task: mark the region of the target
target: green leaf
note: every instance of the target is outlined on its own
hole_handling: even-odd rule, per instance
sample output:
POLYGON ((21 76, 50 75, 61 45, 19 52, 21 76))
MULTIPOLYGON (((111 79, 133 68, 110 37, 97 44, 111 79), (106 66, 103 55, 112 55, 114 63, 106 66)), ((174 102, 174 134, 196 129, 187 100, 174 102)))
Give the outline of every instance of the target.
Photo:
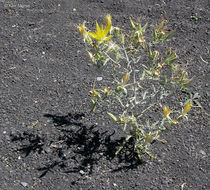
POLYGON ((196 100, 193 100, 194 103, 201 108, 202 108, 201 104, 196 100))
POLYGON ((121 93, 123 90, 124 89, 120 86, 117 86, 115 89, 116 94, 117 93, 121 93))
POLYGON ((160 121, 157 121, 152 124, 152 128, 155 128, 156 126, 159 122, 160 121))
POLYGON ((149 76, 153 76, 153 73, 150 71, 145 69, 145 71, 149 76))
POLYGON ((153 54, 150 46, 148 46, 148 51, 150 60, 151 59, 153 59, 153 54))
POLYGON ((92 105, 91 112, 94 112, 96 108, 97 104, 97 102, 95 100, 91 99, 92 105))
POLYGON ((122 33, 120 37, 121 39, 121 43, 124 44, 125 42, 125 35, 123 34, 122 33))
POLYGON ((165 61, 167 64, 171 64, 178 58, 176 54, 171 55, 173 56, 168 57, 165 61))
POLYGON ((159 25, 158 28, 158 30, 161 30, 163 28, 165 21, 166 20, 162 20, 159 25))
POLYGON ((189 87, 192 81, 193 80, 190 80, 184 83, 181 83, 181 89, 185 89, 189 87))
POLYGON ((120 97, 118 96, 116 96, 116 98, 119 102, 123 108, 125 107, 120 97))
POLYGON ((175 30, 172 31, 167 35, 166 36, 164 39, 164 41, 168 40, 172 37, 175 32, 175 30))
POLYGON ((138 157, 141 163, 143 162, 143 160, 140 149, 141 148, 137 147, 137 151, 136 149, 138 157))
POLYGON ((160 41, 164 35, 163 33, 159 33, 158 38, 160 41))
POLYGON ((145 70, 144 70, 140 79, 140 80, 144 80, 145 76, 145 70))
POLYGON ((112 114, 113 113, 107 112, 107 113, 115 122, 119 122, 118 121, 117 117, 112 114))
POLYGON ((130 16, 129 18, 132 29, 136 30, 136 27, 131 18, 130 16))
POLYGON ((184 103, 185 106, 189 101, 190 103, 191 99, 187 99, 184 103))
POLYGON ((200 97, 198 93, 196 92, 193 97, 193 99, 199 98, 200 97))
POLYGON ((167 78, 168 77, 164 76, 163 81, 163 85, 166 86, 167 84, 167 78))
POLYGON ((148 92, 147 90, 143 93, 142 94, 142 98, 143 100, 146 99, 147 96, 146 96, 148 92))
POLYGON ((146 30, 148 24, 146 23, 142 28, 142 34, 144 34, 146 30))
POLYGON ((156 43, 157 39, 157 34, 154 28, 153 31, 153 39, 156 43))

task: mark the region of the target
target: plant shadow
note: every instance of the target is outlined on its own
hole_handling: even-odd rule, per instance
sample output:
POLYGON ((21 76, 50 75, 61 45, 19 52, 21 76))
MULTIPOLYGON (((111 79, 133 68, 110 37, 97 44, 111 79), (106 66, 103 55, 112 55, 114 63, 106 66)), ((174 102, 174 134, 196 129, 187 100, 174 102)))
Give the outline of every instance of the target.
POLYGON ((21 148, 16 149, 25 155, 23 156, 26 157, 29 155, 29 154, 37 152, 40 155, 43 150, 44 142, 44 138, 43 138, 36 134, 30 133, 26 131, 22 132, 24 133, 13 134, 9 135, 11 136, 11 141, 14 142, 21 142, 21 148))
POLYGON ((32 153, 36 152, 40 155, 44 150, 47 155, 52 157, 51 161, 47 163, 42 167, 37 168, 41 173, 40 178, 44 177, 48 172, 52 172, 59 168, 62 172, 67 173, 74 173, 76 172, 82 174, 92 174, 94 168, 98 163, 101 159, 105 159, 109 161, 115 160, 114 161, 118 167, 117 169, 113 169, 112 172, 116 172, 122 170, 126 170, 136 168, 140 164, 141 164, 136 153, 133 151, 134 145, 132 141, 126 145, 120 153, 116 157, 115 153, 117 149, 125 139, 122 137, 117 140, 113 140, 115 132, 114 130, 110 135, 110 132, 106 131, 101 132, 97 126, 87 126, 80 121, 86 115, 79 113, 74 114, 70 113, 63 116, 49 114, 45 114, 44 117, 51 119, 57 131, 56 133, 56 137, 51 138, 46 136, 42 137, 38 135, 25 132, 22 134, 12 136, 12 141, 28 142, 26 143, 21 143, 21 148, 18 150, 25 154, 25 157, 32 153), (46 148, 51 151, 45 151, 46 148))

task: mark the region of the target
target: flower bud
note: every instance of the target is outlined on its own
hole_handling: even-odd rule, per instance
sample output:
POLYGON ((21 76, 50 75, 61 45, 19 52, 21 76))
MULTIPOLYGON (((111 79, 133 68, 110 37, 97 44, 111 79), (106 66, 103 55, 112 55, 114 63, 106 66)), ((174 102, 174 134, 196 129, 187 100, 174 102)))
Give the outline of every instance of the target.
POLYGON ((126 85, 130 77, 130 73, 126 73, 123 77, 122 82, 123 86, 126 85))
POLYGON ((152 139, 153 139, 151 135, 147 135, 145 139, 145 140, 147 143, 152 141, 152 139))
POLYGON ((164 116, 167 117, 168 117, 171 112, 171 111, 168 107, 164 106, 163 111, 164 116))
POLYGON ((154 72, 155 77, 156 76, 159 76, 160 74, 160 69, 156 69, 154 72))
POLYGON ((111 15, 109 14, 108 13, 105 17, 105 21, 107 25, 107 26, 111 26, 112 24, 111 15))
POLYGON ((105 95, 108 95, 110 91, 110 87, 105 87, 104 92, 105 95))
POLYGON ((77 27, 79 31, 83 36, 84 38, 87 33, 86 29, 85 22, 84 23, 80 25, 77 27))
POLYGON ((153 61, 156 61, 158 59, 159 53, 158 51, 154 51, 153 53, 154 53, 153 57, 153 61))
POLYGON ((190 111, 191 107, 191 103, 189 101, 184 107, 183 111, 182 112, 183 115, 185 115, 190 111))

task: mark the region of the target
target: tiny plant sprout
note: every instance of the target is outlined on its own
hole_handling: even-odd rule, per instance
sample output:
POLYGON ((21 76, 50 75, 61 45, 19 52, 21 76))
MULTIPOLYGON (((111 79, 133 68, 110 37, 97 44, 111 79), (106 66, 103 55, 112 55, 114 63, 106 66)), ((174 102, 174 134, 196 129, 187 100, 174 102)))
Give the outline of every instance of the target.
POLYGON ((127 143, 132 142, 133 144, 131 151, 137 153, 139 160, 143 162, 143 156, 147 155, 152 158, 155 158, 151 152, 151 145, 156 141, 167 143, 164 139, 159 138, 164 135, 164 130, 179 123, 185 118, 192 107, 192 103, 199 105, 197 93, 185 102, 182 111, 175 111, 180 109, 178 105, 183 104, 179 99, 185 99, 190 84, 192 80, 187 78, 187 72, 176 63, 178 56, 172 47, 167 47, 167 42, 175 31, 168 31, 168 22, 164 19, 154 26, 151 32, 147 32, 147 23, 143 24, 130 18, 130 30, 124 30, 119 27, 113 26, 112 18, 110 14, 105 15, 105 23, 100 25, 96 22, 96 30, 92 32, 83 24, 77 27, 82 36, 86 46, 86 50, 89 58, 98 69, 110 77, 106 80, 104 76, 104 85, 98 84, 96 79, 90 93, 92 106, 91 111, 93 112, 97 109, 101 109, 105 110, 109 117, 113 121, 113 125, 117 125, 121 126, 126 138, 117 149, 115 155, 119 155, 127 143), (172 98, 178 102, 172 104, 172 98))
POLYGON ((199 16, 198 15, 197 13, 194 15, 190 17, 195 20, 196 21, 197 21, 203 17, 199 16))

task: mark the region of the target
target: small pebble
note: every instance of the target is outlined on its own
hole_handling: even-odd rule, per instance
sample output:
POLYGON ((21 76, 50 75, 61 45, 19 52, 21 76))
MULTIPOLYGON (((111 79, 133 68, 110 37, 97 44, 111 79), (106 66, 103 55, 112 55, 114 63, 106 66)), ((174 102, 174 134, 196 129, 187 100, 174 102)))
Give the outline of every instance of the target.
POLYGON ((79 173, 83 175, 86 173, 82 170, 81 169, 79 173))
POLYGON ((112 185, 116 187, 118 185, 116 183, 112 183, 114 184, 112 185))
POLYGON ((206 153, 202 150, 201 150, 198 152, 204 156, 206 156, 206 153))
POLYGON ((195 182, 196 181, 200 181, 200 178, 198 177, 194 177, 195 182))
POLYGON ((25 187, 29 186, 27 185, 29 184, 25 182, 21 182, 21 185, 25 187))
POLYGON ((50 153, 52 151, 50 147, 46 147, 45 150, 46 153, 50 153))
POLYGON ((162 179, 161 182, 161 184, 167 184, 169 182, 165 179, 162 179))
POLYGON ((97 77, 97 81, 100 81, 104 79, 101 77, 97 77))
POLYGON ((31 26, 35 25, 35 22, 28 22, 28 25, 31 26))

